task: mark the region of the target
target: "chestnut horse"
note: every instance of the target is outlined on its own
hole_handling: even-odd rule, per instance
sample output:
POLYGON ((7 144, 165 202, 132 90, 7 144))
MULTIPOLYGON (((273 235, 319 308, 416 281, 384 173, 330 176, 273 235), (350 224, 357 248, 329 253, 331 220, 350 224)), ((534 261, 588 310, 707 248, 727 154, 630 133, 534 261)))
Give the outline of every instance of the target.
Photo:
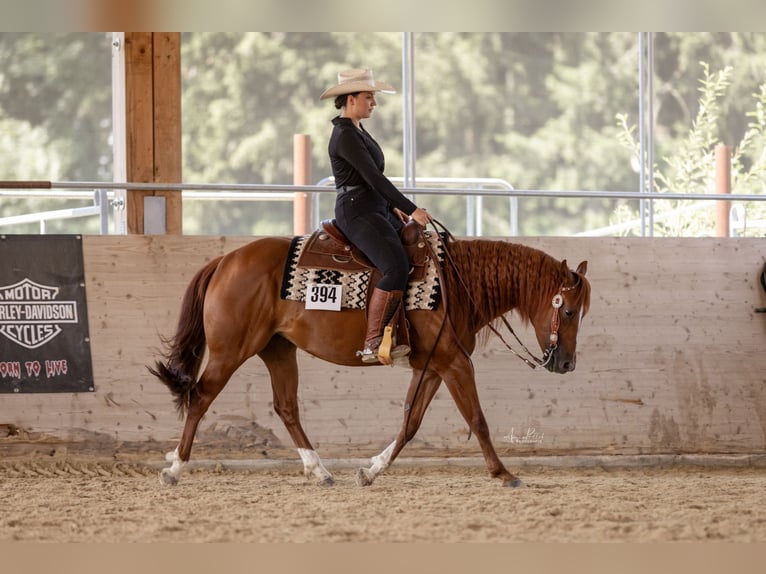
MULTIPOLYGON (((356 352, 363 342, 366 325, 365 310, 307 310, 303 302, 280 299, 280 288, 291 238, 265 236, 209 262, 195 274, 184 295, 176 334, 165 342, 164 358, 149 370, 170 389, 180 412, 187 414, 179 446, 165 457, 171 465, 160 472, 162 484, 175 484, 189 459, 198 423, 234 373, 247 360, 257 354, 269 370, 273 392, 273 404, 297 448, 304 466, 304 474, 328 485, 335 483, 303 430, 299 417, 297 348, 329 362, 347 366, 364 366, 356 352), (198 378, 207 347, 207 363, 198 378)), ((519 486, 522 482, 505 468, 494 448, 478 396, 471 357, 481 330, 494 327, 510 311, 515 310, 523 321, 533 325, 544 358, 536 363, 555 373, 567 373, 575 369, 577 332, 590 304, 590 285, 585 277, 587 262, 582 262, 575 271, 538 249, 498 240, 456 240, 444 234, 445 261, 441 272, 442 298, 436 310, 408 310, 412 375, 404 406, 404 422, 395 440, 356 475, 359 485, 369 485, 388 467, 417 432, 429 403, 443 380, 482 450, 490 475, 501 479, 505 486, 519 486)))

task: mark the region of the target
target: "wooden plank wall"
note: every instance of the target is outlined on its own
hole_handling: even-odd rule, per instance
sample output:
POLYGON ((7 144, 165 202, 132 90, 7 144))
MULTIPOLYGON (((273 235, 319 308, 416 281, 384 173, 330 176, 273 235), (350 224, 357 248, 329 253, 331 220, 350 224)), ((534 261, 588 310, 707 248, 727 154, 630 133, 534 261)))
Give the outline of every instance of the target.
MULTIPOLYGON (((519 454, 763 453, 766 449, 766 316, 753 310, 766 304, 758 279, 766 254, 761 239, 523 238, 519 241, 542 249, 573 266, 587 258, 593 290, 592 311, 584 320, 576 372, 564 376, 532 370, 503 348, 495 336, 474 355, 480 393, 496 446, 503 457, 519 454)), ((93 236, 84 239, 85 266, 96 393, 3 396, 0 400, 0 428, 18 428, 17 436, 0 438, 0 454, 4 446, 83 445, 102 453, 143 452, 154 458, 178 440, 181 427, 168 392, 144 368, 153 360, 161 335, 173 334, 182 293, 194 272, 206 261, 248 242, 247 238, 180 236, 93 236)), ((300 397, 305 428, 323 456, 352 457, 374 455, 391 441, 399 428, 409 371, 393 368, 348 368, 330 365, 301 353, 302 383, 300 397)), ((254 358, 235 375, 202 422, 196 448, 223 448, 226 457, 294 455, 289 437, 271 408, 271 394, 266 369, 254 358)), ((405 455, 481 455, 475 439, 471 437, 444 387, 438 393, 417 437, 405 451, 405 455)), ((523 340, 534 345, 531 335, 513 320, 523 340)))

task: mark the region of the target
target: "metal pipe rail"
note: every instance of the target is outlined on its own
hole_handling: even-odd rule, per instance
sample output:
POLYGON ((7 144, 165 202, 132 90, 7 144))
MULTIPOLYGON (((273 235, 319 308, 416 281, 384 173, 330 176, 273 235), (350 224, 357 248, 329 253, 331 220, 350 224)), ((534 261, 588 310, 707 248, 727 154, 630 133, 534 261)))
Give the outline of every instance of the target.
MULTIPOLYGON (((741 201, 766 201, 766 194, 729 194, 725 195, 704 193, 642 192, 593 190, 569 190, 565 191, 537 189, 495 189, 455 187, 399 187, 400 191, 410 194, 439 195, 476 195, 518 197, 555 197, 628 199, 741 201)), ((280 193, 335 192, 334 188, 319 185, 303 186, 280 184, 226 184, 154 183, 90 182, 40 182, 48 184, 44 189, 77 189, 184 191, 202 190, 241 191, 259 191, 267 194, 280 193)), ((0 189, 35 189, 22 185, 7 185, 21 182, 0 182, 0 189)), ((17 196, 29 196, 28 191, 17 196)), ((0 195, 6 194, 0 190, 0 195)))
MULTIPOLYGON (((73 182, 53 181, 0 181, 0 197, 30 197, 83 198, 88 196, 86 192, 79 193, 74 190, 94 190, 105 198, 98 204, 102 218, 101 233, 108 233, 106 205, 119 208, 114 199, 109 203, 106 198, 107 190, 181 191, 184 198, 200 200, 236 200, 240 201, 291 200, 295 193, 327 193, 335 191, 332 178, 325 178, 316 185, 228 184, 102 182, 92 181, 73 182)), ((563 191, 551 190, 515 189, 505 180, 488 178, 458 178, 452 179, 418 178, 418 182, 429 184, 463 184, 463 187, 399 187, 403 193, 414 195, 460 195, 480 200, 481 196, 511 198, 511 235, 517 235, 519 230, 513 231, 517 200, 524 197, 537 197, 648 200, 734 201, 755 202, 766 200, 766 194, 671 193, 589 190, 575 190, 563 191)), ((0 219, 0 225, 33 221, 40 221, 44 233, 44 222, 40 217, 79 217, 96 213, 95 206, 90 208, 78 208, 18 216, 0 219)), ((467 229, 481 236, 480 223, 474 228, 469 221, 467 229)), ((466 210, 471 214, 471 206, 466 210)), ((390 178, 395 181, 403 178, 390 178)))
MULTIPOLYGON (((88 192, 88 196, 93 198, 94 205, 90 206, 47 211, 21 215, 0 218, 0 227, 10 225, 38 222, 41 234, 46 234, 46 222, 50 220, 61 219, 67 219, 99 215, 100 219, 100 234, 109 234, 108 225, 108 214, 109 204, 106 190, 98 190, 94 192, 88 192)), ((52 197, 69 199, 69 197, 58 194, 52 197)), ((0 196, 9 195, 0 191, 0 196)), ((21 196, 29 196, 28 191, 21 196)), ((47 195, 43 197, 51 197, 47 195)))

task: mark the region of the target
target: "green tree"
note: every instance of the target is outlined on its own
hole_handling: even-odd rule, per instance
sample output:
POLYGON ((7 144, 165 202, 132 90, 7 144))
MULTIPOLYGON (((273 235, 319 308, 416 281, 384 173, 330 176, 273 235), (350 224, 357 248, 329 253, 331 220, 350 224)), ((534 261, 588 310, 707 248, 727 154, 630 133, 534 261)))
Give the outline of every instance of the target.
MULTIPOLYGON (((336 113, 330 103, 318 101, 318 97, 344 67, 364 65, 372 67, 379 76, 400 71, 390 64, 399 60, 398 34, 377 34, 370 38, 366 34, 328 33, 196 33, 183 35, 184 178, 188 181, 242 183, 293 184, 293 134, 309 134, 312 139, 312 172, 315 180, 331 175, 326 148, 331 126, 329 121, 336 113)), ((213 232, 244 234, 289 234, 292 227, 292 205, 288 202, 251 203, 242 202, 214 210, 201 206, 190 208, 184 219, 192 219, 189 229, 195 231, 194 218, 213 232)), ((381 123, 376 120, 375 132, 389 151, 388 139, 397 127, 387 111, 381 123)))
MULTIPOLYGON (((43 180, 85 181, 112 180, 111 119, 111 56, 110 35, 101 33, 40 34, 34 33, 0 33, 0 156, 0 178, 11 180, 43 180)), ((36 199, 4 198, 0 205, 0 216, 70 207, 74 204, 92 205, 92 201, 75 202, 52 199, 36 199)), ((50 223, 49 232, 98 231, 98 221, 63 221, 50 223)), ((12 228, 14 232, 37 233, 39 228, 35 223, 12 228)))
POLYGON ((0 121, 11 120, 24 132, 37 132, 48 160, 35 162, 31 166, 16 165, 20 173, 31 170, 35 172, 33 177, 41 179, 92 180, 111 180, 112 173, 111 130, 111 56, 110 35, 101 33, 38 34, 34 33, 0 33, 0 121))
MULTIPOLYGON (((701 62, 702 77, 699 81, 699 95, 696 115, 686 133, 669 154, 654 164, 653 190, 658 193, 715 193, 715 148, 723 142, 723 137, 731 137, 731 125, 723 121, 729 93, 735 69, 728 66, 716 72, 711 72, 708 63, 701 62)), ((766 130, 766 83, 762 83, 751 99, 752 110, 743 112, 741 116, 750 118, 741 140, 735 145, 732 160, 732 192, 736 194, 763 194, 763 180, 766 175, 766 150, 764 137, 766 130)), ((655 200, 653 234, 659 236, 704 236, 713 234, 715 227, 715 213, 713 204, 681 200, 655 200)), ((636 158, 640 155, 639 145, 635 138, 636 127, 630 124, 626 115, 618 115, 618 121, 624 130, 620 138, 636 158)), ((622 221, 638 221, 639 214, 623 205, 615 214, 622 221)), ((762 201, 758 203, 750 213, 760 219, 765 212, 762 201)), ((628 229, 625 234, 636 234, 636 229, 628 229)))

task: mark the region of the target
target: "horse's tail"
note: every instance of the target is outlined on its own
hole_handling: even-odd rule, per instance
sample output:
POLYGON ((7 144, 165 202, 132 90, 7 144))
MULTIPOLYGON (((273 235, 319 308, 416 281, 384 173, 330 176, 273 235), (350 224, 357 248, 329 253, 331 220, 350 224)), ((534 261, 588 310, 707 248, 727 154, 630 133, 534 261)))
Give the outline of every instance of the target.
POLYGON ((179 320, 174 337, 161 339, 165 350, 162 355, 165 361, 155 361, 155 368, 147 367, 150 372, 166 385, 174 396, 177 409, 182 416, 188 409, 192 392, 197 383, 197 377, 204 355, 206 344, 203 322, 203 307, 206 291, 212 276, 223 256, 213 260, 197 272, 187 288, 181 306, 179 320))

